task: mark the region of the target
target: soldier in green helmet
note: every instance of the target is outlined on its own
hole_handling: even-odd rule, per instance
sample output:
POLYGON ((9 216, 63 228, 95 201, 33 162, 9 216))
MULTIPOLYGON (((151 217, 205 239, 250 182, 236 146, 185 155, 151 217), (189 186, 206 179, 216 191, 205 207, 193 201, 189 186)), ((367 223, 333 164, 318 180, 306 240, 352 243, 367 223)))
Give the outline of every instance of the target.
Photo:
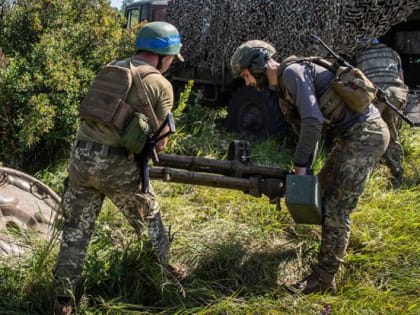
MULTIPOLYGON (((141 138, 142 135, 131 135, 126 133, 145 131, 153 128, 152 118, 140 120, 137 109, 149 104, 156 119, 156 124, 161 124, 172 109, 174 98, 172 85, 162 74, 168 70, 176 57, 182 61, 180 53, 182 44, 179 32, 173 25, 165 22, 151 22, 142 27, 138 32, 135 44, 136 54, 131 59, 113 61, 111 65, 125 69, 130 69, 133 79, 123 102, 133 107, 134 114, 130 116, 129 125, 134 127, 122 133, 113 126, 100 119, 92 120, 83 116, 69 160, 69 175, 65 183, 65 188, 62 199, 62 209, 64 221, 61 244, 54 272, 56 287, 55 314, 72 314, 75 303, 72 299, 79 284, 86 251, 95 228, 95 222, 99 214, 105 197, 109 198, 124 215, 139 238, 147 231, 151 243, 155 251, 158 262, 164 265, 168 264, 170 244, 168 234, 162 221, 160 209, 153 189, 149 184, 148 191, 139 190, 142 184, 139 166, 134 157, 135 150, 142 150, 127 146, 124 137, 141 138), (141 81, 137 85, 135 76, 139 76, 141 81)), ((157 152, 163 150, 168 141, 166 137, 157 143, 157 152)), ((101 82, 107 86, 115 86, 118 91, 118 77, 108 82, 101 82)), ((82 104, 95 102, 97 98, 85 98, 82 104)), ((115 97, 105 96, 100 99, 111 102, 115 97)), ((165 127, 161 134, 166 133, 170 127, 165 127)), ((98 85, 98 76, 92 86, 98 85)), ((90 104, 85 104, 90 108, 95 107, 90 104)))
POLYGON ((356 207, 370 174, 384 152, 389 142, 389 131, 378 110, 371 104, 361 113, 354 112, 337 96, 331 86, 336 74, 329 69, 309 59, 292 56, 279 63, 273 57, 276 51, 271 44, 258 40, 252 40, 244 43, 237 48, 231 59, 231 68, 234 76, 242 78, 247 86, 253 86, 258 89, 267 87, 278 93, 282 110, 288 123, 292 125, 299 137, 293 158, 295 175, 308 175, 316 153, 317 146, 323 133, 335 137, 335 143, 318 175, 322 196, 322 210, 323 214, 321 243, 317 263, 311 266, 309 275, 287 287, 290 291, 306 294, 325 291, 336 292, 335 276, 344 258, 350 235, 350 215, 356 207))

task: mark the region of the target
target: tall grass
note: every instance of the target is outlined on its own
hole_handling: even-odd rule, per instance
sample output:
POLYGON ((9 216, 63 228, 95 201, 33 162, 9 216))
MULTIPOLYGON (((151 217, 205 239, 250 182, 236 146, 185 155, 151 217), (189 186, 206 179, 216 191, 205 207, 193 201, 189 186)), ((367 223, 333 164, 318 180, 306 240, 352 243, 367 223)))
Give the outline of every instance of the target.
MULTIPOLYGON (((382 164, 377 167, 360 202, 358 209, 352 216, 352 233, 346 260, 338 275, 338 295, 318 294, 306 296, 291 296, 282 285, 294 281, 306 273, 310 263, 316 259, 320 237, 320 227, 294 224, 283 202, 280 210, 268 203, 267 197, 255 198, 238 191, 159 182, 154 182, 164 217, 173 237, 171 262, 184 265, 184 277, 180 280, 156 263, 147 239, 138 240, 118 210, 108 200, 104 205, 87 255, 81 288, 82 297, 77 310, 78 314, 349 314, 420 314, 420 301, 419 212, 420 130, 404 128, 402 138, 406 157, 404 163, 406 174, 402 188, 398 190, 390 189, 389 172, 382 164)), ((58 247, 36 241, 31 246, 30 256, 0 260, 0 314, 51 314, 53 295, 52 271, 58 247)), ((227 144, 236 136, 222 130, 218 122, 224 112, 201 107, 192 94, 182 116, 177 116, 178 130, 168 151, 183 154, 193 154, 218 158, 224 157, 227 144)), ((253 162, 290 168, 294 142, 289 139, 270 138, 264 141, 251 140, 253 162)), ((64 164, 41 173, 46 183, 61 187, 55 179, 65 177, 64 164), (50 170, 61 170, 50 175, 50 170)), ((321 167, 325 153, 315 163, 315 171, 321 167)))

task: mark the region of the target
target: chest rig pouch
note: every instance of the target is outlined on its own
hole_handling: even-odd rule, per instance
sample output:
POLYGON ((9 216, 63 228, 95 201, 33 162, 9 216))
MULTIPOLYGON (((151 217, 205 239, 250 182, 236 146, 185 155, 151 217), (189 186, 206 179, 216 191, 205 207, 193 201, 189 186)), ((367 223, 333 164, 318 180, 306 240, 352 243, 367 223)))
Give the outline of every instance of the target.
POLYGON ((336 72, 336 77, 332 84, 335 91, 349 109, 357 113, 363 113, 369 105, 376 97, 376 88, 372 82, 368 79, 362 71, 357 68, 343 67, 339 67, 336 72))
POLYGON ((86 96, 82 101, 79 108, 79 114, 80 118, 104 124, 114 127, 120 135, 132 117, 134 113, 133 107, 125 102, 127 96, 132 86, 132 77, 130 69, 110 63, 102 68, 96 77, 86 96))
POLYGON ((114 128, 118 133, 125 148, 134 153, 140 153, 143 149, 149 135, 153 132, 151 123, 156 117, 148 117, 154 113, 148 99, 142 79, 149 74, 161 72, 148 65, 135 66, 127 59, 128 68, 111 63, 102 68, 96 77, 86 96, 82 101, 79 108, 79 114, 80 118, 103 124, 114 128), (134 83, 139 100, 140 106, 133 106, 125 101, 134 83))
POLYGON ((133 106, 135 112, 129 120, 120 136, 124 147, 135 154, 139 154, 145 146, 151 134, 157 130, 157 124, 156 126, 157 119, 154 111, 147 94, 143 80, 147 75, 155 73, 160 74, 156 69, 148 65, 141 65, 136 67, 131 62, 129 66, 133 79, 134 85, 139 103, 138 106, 133 106))
MULTIPOLYGON (((299 115, 295 106, 293 97, 289 91, 285 87, 281 77, 284 70, 290 64, 298 62, 305 63, 313 62, 313 59, 317 59, 317 57, 299 57, 292 55, 282 61, 279 67, 279 86, 280 104, 281 110, 286 120, 291 124, 293 129, 296 134, 299 134, 299 128, 300 122, 299 115)), ((340 120, 342 116, 344 104, 331 85, 330 85, 318 101, 319 108, 324 117, 324 121, 327 125, 340 120)))
POLYGON ((338 122, 342 119, 344 111, 345 105, 341 98, 338 95, 332 85, 330 85, 320 98, 318 102, 321 111, 324 117, 324 120, 327 125, 329 125, 333 123, 338 122))

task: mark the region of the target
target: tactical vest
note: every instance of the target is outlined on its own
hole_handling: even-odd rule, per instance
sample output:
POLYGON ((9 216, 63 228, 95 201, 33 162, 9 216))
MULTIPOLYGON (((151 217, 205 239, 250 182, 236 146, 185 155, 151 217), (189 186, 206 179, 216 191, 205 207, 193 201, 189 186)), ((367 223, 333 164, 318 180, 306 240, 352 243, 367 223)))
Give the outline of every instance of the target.
POLYGON ((357 54, 355 58, 355 63, 357 67, 363 71, 370 80, 379 86, 384 89, 390 86, 400 86, 405 85, 399 77, 399 58, 395 51, 383 44, 379 44, 357 54))
MULTIPOLYGON (((98 122, 113 127, 121 134, 135 112, 144 112, 144 108, 130 105, 125 102, 128 94, 132 86, 133 78, 139 74, 140 80, 150 73, 159 73, 159 71, 148 65, 143 65, 135 67, 127 60, 128 67, 118 66, 115 61, 103 67, 96 77, 86 96, 82 101, 79 108, 79 114, 80 118, 98 122)), ((147 99, 142 86, 136 86, 137 90, 142 93, 139 96, 141 103, 146 103, 147 99)), ((138 81, 135 78, 134 82, 138 81)))
MULTIPOLYGON (((332 72, 336 72, 336 66, 331 62, 325 59, 318 57, 299 57, 292 55, 283 60, 280 64, 278 72, 279 82, 280 108, 286 120, 290 123, 293 128, 294 132, 298 134, 300 119, 294 101, 292 94, 286 89, 282 79, 282 74, 286 67, 294 63, 304 63, 308 64, 312 62, 318 64, 332 72)), ((324 121, 326 125, 330 124, 341 119, 344 105, 340 98, 339 98, 329 87, 318 101, 321 111, 324 117, 324 121)))
POLYGON ((282 78, 282 74, 285 68, 293 63, 315 63, 332 72, 337 76, 319 99, 318 103, 320 110, 324 117, 324 122, 327 126, 339 122, 342 118, 344 113, 344 109, 347 108, 356 113, 363 113, 376 96, 376 89, 372 82, 357 68, 344 67, 319 57, 302 57, 290 56, 282 61, 279 67, 279 82, 281 103, 280 107, 286 119, 293 125, 297 124, 299 119, 292 95, 285 87, 282 78))
POLYGON ((134 66, 130 60, 127 60, 127 67, 119 66, 116 61, 103 67, 96 77, 86 96, 82 101, 79 108, 79 114, 80 118, 103 124, 115 128, 121 138, 122 142, 127 149, 132 152, 137 153, 141 152, 148 137, 153 131, 157 129, 155 114, 146 94, 143 84, 142 79, 148 75, 154 73, 161 74, 158 70, 149 65, 134 66), (126 99, 132 87, 133 83, 140 101, 140 106, 136 106, 126 103, 126 99))

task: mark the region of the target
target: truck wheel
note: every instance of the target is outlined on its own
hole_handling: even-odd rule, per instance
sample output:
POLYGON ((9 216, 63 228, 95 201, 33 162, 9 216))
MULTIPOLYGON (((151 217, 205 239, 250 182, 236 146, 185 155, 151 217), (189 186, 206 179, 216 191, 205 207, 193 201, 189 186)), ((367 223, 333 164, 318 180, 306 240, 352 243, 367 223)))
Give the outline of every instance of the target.
POLYGON ((51 240, 54 238, 59 237, 58 232, 53 225, 54 221, 58 216, 61 201, 57 194, 53 191, 49 187, 33 177, 20 171, 10 168, 0 166, 0 257, 5 256, 21 255, 27 249, 17 236, 16 230, 22 232, 27 231, 33 233, 41 238, 51 240))
POLYGON ((266 138, 269 136, 285 130, 286 126, 281 113, 277 97, 267 90, 260 92, 251 87, 243 86, 234 91, 231 98, 228 109, 228 113, 225 126, 229 130, 239 133, 244 136, 252 136, 258 138, 266 138))

